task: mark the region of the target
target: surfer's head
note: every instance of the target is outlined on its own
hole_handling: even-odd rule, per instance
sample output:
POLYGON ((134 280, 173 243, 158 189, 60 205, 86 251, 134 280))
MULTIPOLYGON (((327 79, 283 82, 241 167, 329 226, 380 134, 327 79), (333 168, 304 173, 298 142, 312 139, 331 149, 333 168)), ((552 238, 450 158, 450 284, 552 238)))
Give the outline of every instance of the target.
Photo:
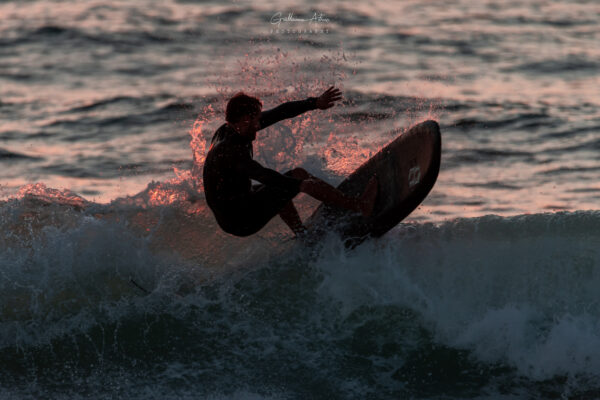
POLYGON ((238 92, 228 101, 226 109, 226 120, 228 124, 238 131, 241 135, 253 140, 255 139, 257 130, 260 128, 259 120, 262 107, 262 103, 258 98, 250 96, 242 92, 238 92))

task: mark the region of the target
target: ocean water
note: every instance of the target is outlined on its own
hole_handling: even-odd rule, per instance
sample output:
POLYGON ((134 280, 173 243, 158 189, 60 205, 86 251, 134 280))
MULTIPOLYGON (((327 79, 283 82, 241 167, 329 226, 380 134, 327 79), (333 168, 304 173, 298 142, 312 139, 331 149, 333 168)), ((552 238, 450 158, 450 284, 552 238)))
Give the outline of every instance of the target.
MULTIPOLYGON (((0 398, 263 399, 442 399, 600 398, 600 211, 600 158, 600 9, 596 1, 398 1, 346 2, 86 1, 31 1, 0 2, 0 362, 0 398), (424 203, 390 233, 348 251, 334 234, 313 249, 296 242, 277 218, 251 238, 234 238, 220 231, 205 204, 200 174, 209 138, 223 121, 225 101, 240 89, 259 96, 267 108, 320 93, 333 84, 344 92, 343 102, 332 109, 307 113, 259 132, 254 154, 261 163, 281 171, 300 166, 335 184, 405 129, 428 118, 440 122, 444 153, 438 182, 424 203)), ((296 203, 303 218, 309 215, 318 203, 301 194, 296 203)))

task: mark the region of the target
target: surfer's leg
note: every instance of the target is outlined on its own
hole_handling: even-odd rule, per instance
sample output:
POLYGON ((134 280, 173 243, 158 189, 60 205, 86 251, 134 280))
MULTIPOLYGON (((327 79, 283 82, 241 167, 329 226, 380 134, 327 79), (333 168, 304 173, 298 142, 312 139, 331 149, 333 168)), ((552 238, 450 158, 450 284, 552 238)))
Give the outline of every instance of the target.
POLYGON ((306 230, 301 220, 297 210, 291 200, 280 210, 279 215, 286 224, 297 236, 303 234, 306 230))
POLYGON ((285 173, 284 175, 292 176, 292 177, 303 180, 311 178, 315 178, 307 172, 307 171, 302 168, 295 168, 285 173))
POLYGON ((330 205, 355 211, 360 212, 366 217, 370 216, 374 206, 378 188, 376 177, 372 177, 369 181, 362 195, 358 198, 348 196, 329 184, 311 175, 309 179, 304 180, 303 191, 318 200, 330 205))
MULTIPOLYGON (((289 228, 297 235, 306 232, 292 200, 298 193, 283 190, 277 187, 260 184, 253 186, 251 196, 248 202, 248 210, 246 213, 246 219, 251 220, 256 232, 266 225, 274 216, 279 215, 289 228)), ((305 179, 308 175, 305 170, 296 169, 287 172, 283 175, 292 176, 301 179, 305 179)))
MULTIPOLYGON (((295 206, 292 200, 291 200, 280 210, 279 215, 286 224, 296 235, 300 235, 304 233, 306 229, 302 223, 301 219, 295 206)), ((304 169, 300 168, 295 168, 285 173, 284 175, 291 176, 295 178, 304 180, 310 177, 310 175, 304 169)))

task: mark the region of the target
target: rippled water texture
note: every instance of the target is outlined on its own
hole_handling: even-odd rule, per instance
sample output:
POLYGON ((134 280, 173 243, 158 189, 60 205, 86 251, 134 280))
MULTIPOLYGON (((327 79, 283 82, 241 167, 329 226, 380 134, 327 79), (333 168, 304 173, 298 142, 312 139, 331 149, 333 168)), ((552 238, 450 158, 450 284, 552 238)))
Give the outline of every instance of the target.
POLYGON ((337 181, 391 139, 389 132, 432 116, 441 122, 444 136, 444 157, 438 185, 415 219, 434 220, 491 213, 504 215, 551 210, 595 209, 600 191, 598 182, 599 72, 599 12, 595 2, 459 2, 450 6, 443 2, 376 2, 370 5, 333 2, 300 6, 289 3, 242 3, 146 2, 142 4, 126 2, 7 2, 0 6, 1 31, 0 155, 4 168, 2 186, 6 197, 26 183, 41 182, 53 188, 67 188, 88 198, 105 202, 141 191, 150 181, 173 178, 173 168, 191 170, 190 132, 201 162, 205 143, 222 121, 225 99, 240 89, 262 96, 265 107, 319 93, 331 83, 340 86, 345 92, 345 103, 327 112, 315 112, 261 132, 258 152, 263 162, 282 169, 299 164, 337 181), (271 23, 291 14, 297 19, 319 16, 321 21, 271 23))
MULTIPOLYGON (((0 302, 0 398, 206 398, 211 399, 596 398, 600 392, 600 316, 598 312, 600 195, 600 9, 597 1, 480 1, 262 2, 168 1, 5 1, 0 4, 0 302), (310 112, 259 132, 254 154, 261 163, 281 171, 300 166, 336 184, 407 127, 430 118, 441 123, 443 150, 439 181, 421 207, 385 236, 349 251, 333 236, 311 249, 289 240, 291 235, 277 218, 253 238, 235 239, 219 230, 204 201, 200 176, 208 140, 223 121, 226 100, 240 89, 261 97, 265 107, 320 94, 331 84, 343 89, 344 101, 330 110, 310 112)), ((317 204, 302 194, 296 202, 304 218, 317 204)))

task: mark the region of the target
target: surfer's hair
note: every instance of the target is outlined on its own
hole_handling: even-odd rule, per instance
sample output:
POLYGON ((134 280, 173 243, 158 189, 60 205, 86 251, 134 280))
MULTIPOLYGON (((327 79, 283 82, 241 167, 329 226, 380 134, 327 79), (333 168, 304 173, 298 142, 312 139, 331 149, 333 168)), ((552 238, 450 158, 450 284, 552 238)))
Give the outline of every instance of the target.
POLYGON ((226 121, 230 123, 236 123, 246 116, 251 116, 261 112, 262 108, 262 102, 258 98, 250 96, 242 92, 237 92, 228 102, 226 108, 226 121))

